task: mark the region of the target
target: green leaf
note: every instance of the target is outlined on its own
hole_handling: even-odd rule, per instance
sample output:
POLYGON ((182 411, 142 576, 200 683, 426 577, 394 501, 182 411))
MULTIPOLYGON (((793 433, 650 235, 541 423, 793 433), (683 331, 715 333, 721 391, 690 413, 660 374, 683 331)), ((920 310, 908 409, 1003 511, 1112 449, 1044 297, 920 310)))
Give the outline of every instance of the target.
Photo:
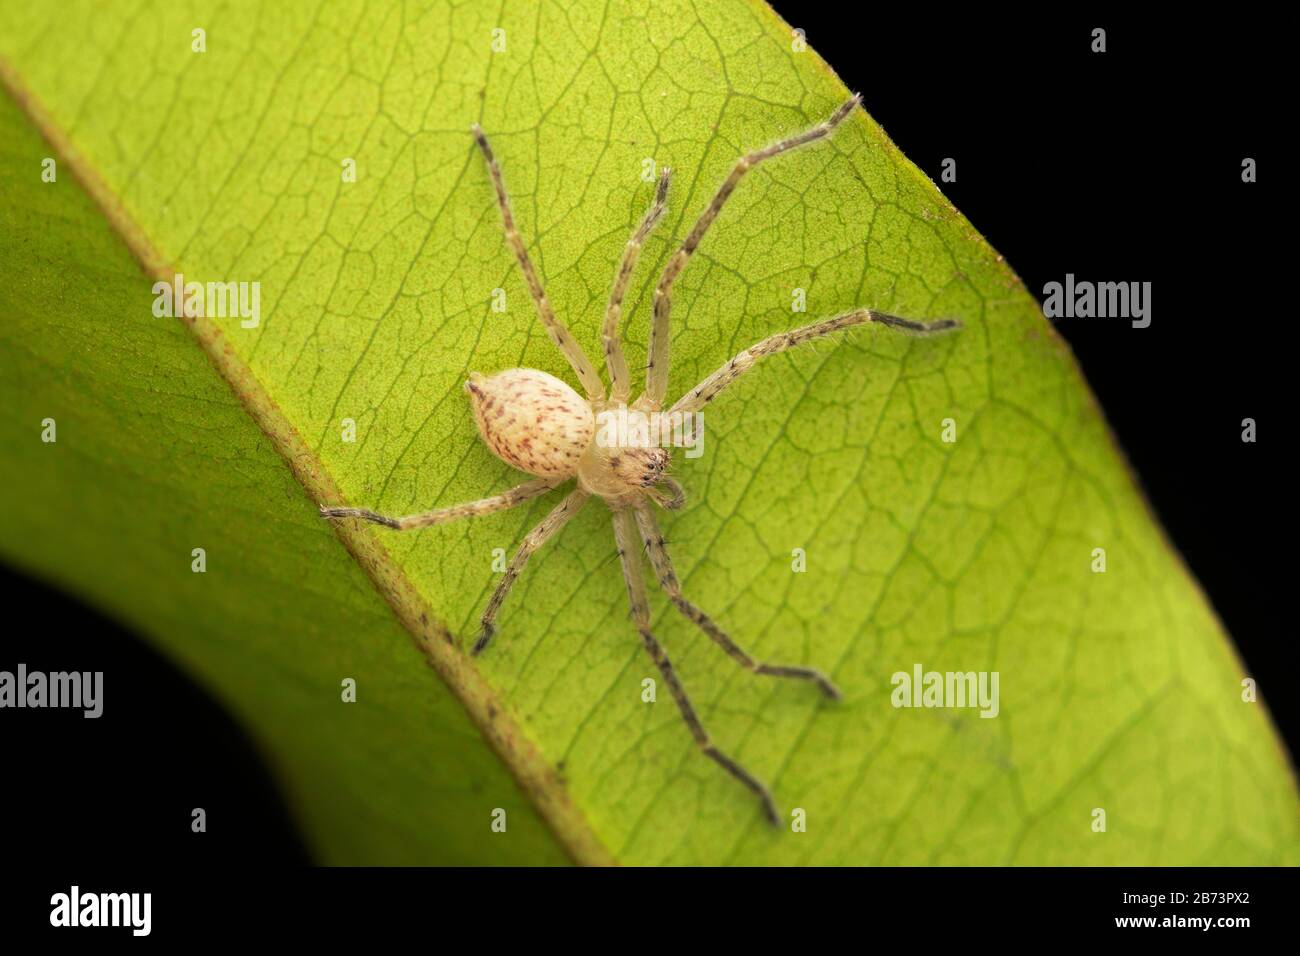
POLYGON ((494 584, 493 549, 510 550, 561 494, 514 511, 409 534, 320 522, 314 504, 330 499, 400 514, 484 496, 520 481, 478 441, 460 385, 468 373, 528 365, 573 379, 541 331, 503 239, 489 181, 467 131, 477 120, 493 138, 526 240, 557 311, 592 355, 617 257, 650 198, 644 160, 676 170, 671 209, 634 276, 624 338, 633 369, 644 365, 650 293, 660 268, 741 151, 821 120, 849 93, 813 52, 792 52, 789 31, 765 6, 739 0, 647 5, 449 6, 153 3, 133 11, 57 11, 0 2, 3 80, 26 112, 3 106, 0 474, 26 505, 0 525, 0 552, 126 618, 210 685, 255 730, 323 860, 707 863, 1294 863, 1300 861, 1296 786, 1262 704, 1241 700, 1242 669, 1213 613, 1148 511, 1071 356, 1012 271, 861 110, 829 141, 761 166, 746 178, 676 286, 671 391, 675 396, 759 337, 862 304, 917 318, 960 317, 967 328, 939 341, 868 330, 769 359, 708 408, 704 457, 676 461, 689 505, 663 522, 687 594, 760 658, 823 667, 846 692, 843 703, 744 672, 661 600, 654 622, 715 741, 770 784, 783 808, 807 811, 806 834, 767 829, 752 798, 696 751, 666 692, 643 704, 642 679, 657 676, 630 625, 606 508, 593 502, 530 565, 503 610, 499 637, 479 660, 460 653, 494 584), (154 319, 150 284, 177 271, 196 281, 260 281, 262 322, 154 319), (1002 698, 995 720, 964 710, 893 708, 891 676, 919 665, 934 671, 998 671, 1002 698), (39 181, 45 155, 60 157, 58 183, 39 181), (339 703, 339 680, 358 679, 358 703, 339 703), (42 418, 59 420, 57 445, 39 443, 42 418), (190 572, 191 548, 206 547, 209 572, 190 572), (489 832, 493 808, 507 810, 508 832, 489 832), (791 312, 793 289, 807 290, 807 314, 791 312), (193 28, 206 30, 206 53, 190 52, 193 28))
MULTIPOLYGON (((0 552, 10 562, 51 578, 139 629, 222 698, 252 730, 276 767, 292 807, 323 861, 346 863, 535 863, 563 861, 565 856, 507 772, 482 742, 457 700, 423 667, 411 641, 355 560, 322 527, 315 506, 179 321, 141 318, 141 269, 65 169, 49 186, 39 180, 40 160, 51 153, 7 97, 0 96, 0 247, 4 250, 0 292, 0 484, 15 498, 0 524, 0 552), (493 807, 507 809, 512 840, 493 839, 487 824, 493 807), (358 682, 357 704, 341 703, 343 678, 358 682), (191 571, 194 547, 205 550, 206 573, 191 571), (40 441, 45 419, 55 422, 55 443, 40 441)), ((107 714, 111 716, 115 674, 109 670, 107 714)))

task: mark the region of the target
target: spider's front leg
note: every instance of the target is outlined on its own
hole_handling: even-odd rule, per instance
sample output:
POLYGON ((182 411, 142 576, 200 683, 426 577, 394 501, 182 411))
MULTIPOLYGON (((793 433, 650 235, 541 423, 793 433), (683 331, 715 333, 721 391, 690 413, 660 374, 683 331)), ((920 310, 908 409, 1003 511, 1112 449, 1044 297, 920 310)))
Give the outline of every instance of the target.
POLYGON ((758 661, 737 644, 702 610, 685 598, 669 557, 663 538, 653 514, 648 508, 638 507, 635 512, 637 525, 659 583, 678 610, 703 631, 733 659, 748 670, 756 674, 805 680, 816 684, 824 695, 832 699, 839 699, 841 694, 831 680, 818 669, 804 666, 768 664, 758 661))
POLYGON ((749 789, 760 799, 766 817, 773 826, 779 826, 780 820, 775 800, 767 787, 742 766, 715 747, 694 709, 665 651, 650 629, 650 617, 641 561, 636 522, 631 511, 620 509, 612 513, 616 540, 626 584, 633 620, 648 653, 668 686, 677 706, 700 750, 749 789))

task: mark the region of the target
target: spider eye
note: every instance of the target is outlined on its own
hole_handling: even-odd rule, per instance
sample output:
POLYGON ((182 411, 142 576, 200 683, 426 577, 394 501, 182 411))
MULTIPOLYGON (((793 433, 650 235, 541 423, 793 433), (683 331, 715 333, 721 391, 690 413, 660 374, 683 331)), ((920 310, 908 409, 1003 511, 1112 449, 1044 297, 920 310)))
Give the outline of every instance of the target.
POLYGON ((659 481, 667 467, 669 460, 669 452, 665 449, 659 448, 651 451, 647 462, 646 481, 647 486, 655 484, 659 481))

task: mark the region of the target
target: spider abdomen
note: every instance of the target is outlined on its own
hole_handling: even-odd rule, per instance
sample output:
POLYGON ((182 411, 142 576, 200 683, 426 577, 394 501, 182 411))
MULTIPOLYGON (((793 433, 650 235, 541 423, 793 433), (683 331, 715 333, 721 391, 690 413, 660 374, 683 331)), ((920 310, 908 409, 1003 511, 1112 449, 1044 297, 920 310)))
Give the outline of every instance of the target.
POLYGON ((531 369, 511 369, 489 376, 472 373, 466 384, 480 435, 491 451, 509 465, 539 477, 562 478, 572 476, 595 434, 594 416, 590 404, 562 380, 542 371, 531 369))

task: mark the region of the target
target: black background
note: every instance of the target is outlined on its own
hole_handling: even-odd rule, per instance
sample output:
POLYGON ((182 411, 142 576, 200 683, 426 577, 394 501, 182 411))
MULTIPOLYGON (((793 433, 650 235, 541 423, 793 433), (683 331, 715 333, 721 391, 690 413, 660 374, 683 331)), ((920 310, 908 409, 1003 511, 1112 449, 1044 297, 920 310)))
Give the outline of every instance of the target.
MULTIPOLYGON (((1291 173, 1273 145, 1294 111, 1281 107, 1281 29, 1256 19, 1234 24, 1221 10, 1211 22, 1149 23, 1119 13, 955 15, 918 4, 907 15, 859 5, 870 16, 858 22, 836 5, 775 4, 834 68, 908 157, 938 182, 943 157, 957 160, 957 181, 940 187, 1041 298, 1042 286, 1071 272, 1081 279, 1153 282, 1153 324, 1138 331, 1122 320, 1059 321, 1158 515, 1236 641, 1294 754, 1296 706, 1288 692, 1294 624, 1283 612, 1290 589, 1287 533, 1291 508, 1281 454, 1291 409, 1280 401, 1292 353, 1277 222, 1289 217, 1280 186, 1291 173), (1241 160, 1248 155, 1259 162, 1259 183, 1241 183, 1241 160), (1090 53, 1091 29, 1107 28, 1108 52, 1090 53), (1241 420, 1258 421, 1258 443, 1241 443, 1241 420)), ((112 670, 114 679, 112 716, 89 722, 72 713, 8 711, 5 720, 6 856, 87 861, 276 864, 309 859, 249 740, 209 698, 140 640, 77 603, 6 571, 0 585, 11 614, 3 667, 23 661, 36 670, 112 670), (189 807, 208 808, 209 834, 190 834, 189 807), (22 608, 40 609, 24 624, 13 616, 22 608)))

